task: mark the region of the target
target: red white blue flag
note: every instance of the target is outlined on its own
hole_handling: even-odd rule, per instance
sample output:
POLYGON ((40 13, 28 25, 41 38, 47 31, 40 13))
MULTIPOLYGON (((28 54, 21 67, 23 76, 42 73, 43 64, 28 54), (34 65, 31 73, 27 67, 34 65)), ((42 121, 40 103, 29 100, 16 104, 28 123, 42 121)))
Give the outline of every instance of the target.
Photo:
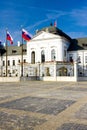
POLYGON ((25 29, 22 29, 22 38, 27 41, 29 41, 32 37, 32 35, 28 33, 25 29))
POLYGON ((7 30, 7 35, 6 39, 11 42, 9 43, 12 44, 13 44, 13 39, 9 32, 7 30))

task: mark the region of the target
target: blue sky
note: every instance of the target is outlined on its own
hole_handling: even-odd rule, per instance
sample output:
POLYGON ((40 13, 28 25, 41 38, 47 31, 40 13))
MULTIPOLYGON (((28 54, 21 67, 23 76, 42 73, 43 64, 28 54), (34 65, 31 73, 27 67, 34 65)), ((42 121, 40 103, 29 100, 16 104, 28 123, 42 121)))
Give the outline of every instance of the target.
POLYGON ((36 30, 45 27, 49 26, 52 21, 53 24, 56 19, 57 23, 57 27, 66 33, 73 38, 83 37, 87 37, 87 0, 17 0, 1 0, 0 3, 0 39, 2 42, 2 43, 6 42, 6 27, 14 39, 14 44, 17 44, 17 41, 21 41, 21 26, 34 36, 36 30))

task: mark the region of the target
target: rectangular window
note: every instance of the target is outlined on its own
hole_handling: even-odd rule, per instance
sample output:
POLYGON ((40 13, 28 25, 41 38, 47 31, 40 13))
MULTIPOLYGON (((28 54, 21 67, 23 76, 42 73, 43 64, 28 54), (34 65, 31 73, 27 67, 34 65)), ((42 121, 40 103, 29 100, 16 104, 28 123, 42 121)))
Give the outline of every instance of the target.
POLYGON ((73 58, 71 56, 69 59, 70 62, 73 62, 73 58))
POLYGON ((15 74, 15 70, 12 70, 12 73, 15 74))
POLYGON ((24 59, 24 63, 26 63, 26 59, 24 59))
POLYGON ((73 54, 70 54, 69 57, 69 61, 72 62, 73 62, 73 54))
POLYGON ((8 70, 8 73, 10 73, 10 70, 8 70))
POLYGON ((17 51, 16 50, 12 50, 12 53, 16 53, 17 51))
POLYGON ((15 60, 13 60, 13 66, 15 66, 15 60))
POLYGON ((56 58, 55 49, 52 49, 51 52, 51 59, 53 62, 56 58))
POLYGON ((18 63, 20 63, 20 59, 19 58, 18 63))
POLYGON ((3 66, 5 66, 5 61, 3 61, 3 66))
POLYGON ((85 56, 85 63, 87 63, 87 56, 85 56))
POLYGON ((10 66, 10 60, 8 60, 8 66, 10 66))
POLYGON ((81 56, 78 56, 78 63, 81 63, 81 56))
POLYGON ((26 52, 28 50, 24 49, 23 48, 23 52, 26 52))
POLYGON ((64 51, 64 57, 68 56, 67 55, 67 51, 65 49, 64 51))

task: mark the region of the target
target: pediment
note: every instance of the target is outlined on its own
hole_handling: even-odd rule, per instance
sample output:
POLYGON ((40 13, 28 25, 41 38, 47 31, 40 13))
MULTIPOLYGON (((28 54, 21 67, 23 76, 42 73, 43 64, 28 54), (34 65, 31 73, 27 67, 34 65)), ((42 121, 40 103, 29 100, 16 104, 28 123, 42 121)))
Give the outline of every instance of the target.
POLYGON ((59 37, 60 39, 60 36, 50 33, 42 31, 43 32, 40 32, 34 36, 32 40, 42 40, 49 39, 58 38, 59 37))

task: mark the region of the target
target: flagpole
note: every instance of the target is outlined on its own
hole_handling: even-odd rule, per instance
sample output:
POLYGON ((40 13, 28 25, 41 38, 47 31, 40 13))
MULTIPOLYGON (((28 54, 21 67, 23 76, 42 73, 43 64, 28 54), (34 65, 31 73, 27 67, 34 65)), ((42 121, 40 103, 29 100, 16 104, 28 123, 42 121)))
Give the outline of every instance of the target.
POLYGON ((21 76, 23 76, 23 70, 24 72, 23 65, 23 41, 25 40, 27 41, 31 39, 31 35, 30 37, 28 33, 26 30, 22 29, 22 33, 21 36, 22 34, 22 39, 21 52, 21 76), (24 40, 23 40, 23 39, 24 39, 24 40))
POLYGON ((8 51, 7 38, 7 28, 6 31, 6 78, 8 74, 8 67, 7 63, 8 59, 7 56, 8 58, 8 51))
MULTIPOLYGON (((21 77, 23 77, 23 38, 22 38, 21 51, 21 77)), ((21 35, 22 37, 22 34, 21 35)))

